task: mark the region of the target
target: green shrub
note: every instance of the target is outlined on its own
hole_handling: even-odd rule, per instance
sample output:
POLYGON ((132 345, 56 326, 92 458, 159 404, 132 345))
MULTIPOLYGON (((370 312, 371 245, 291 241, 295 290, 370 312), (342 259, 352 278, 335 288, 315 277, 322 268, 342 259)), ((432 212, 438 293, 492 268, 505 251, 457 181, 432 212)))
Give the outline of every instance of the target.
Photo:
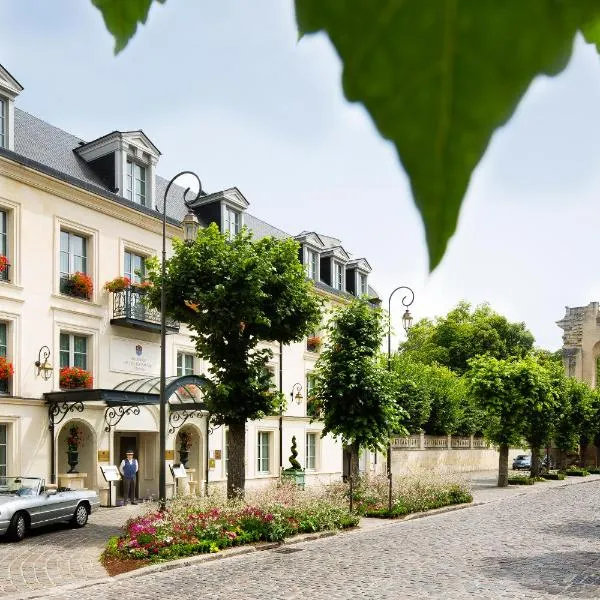
POLYGON ((508 477, 508 485, 534 485, 535 479, 531 477, 522 475, 516 475, 508 477))
POLYGON ((565 478, 565 474, 561 472, 550 472, 542 474, 542 477, 547 480, 564 480, 565 478))
POLYGON ((570 476, 585 476, 589 475, 589 471, 583 468, 577 467, 570 467, 564 471, 565 475, 570 476))
POLYGON ((590 474, 600 474, 600 467, 588 467, 587 470, 590 474))

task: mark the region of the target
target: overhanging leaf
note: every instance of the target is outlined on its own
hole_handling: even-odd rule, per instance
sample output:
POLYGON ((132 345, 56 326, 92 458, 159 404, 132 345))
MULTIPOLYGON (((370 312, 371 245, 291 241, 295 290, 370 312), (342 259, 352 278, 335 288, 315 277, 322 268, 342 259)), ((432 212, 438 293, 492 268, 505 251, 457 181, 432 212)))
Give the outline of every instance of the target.
MULTIPOLYGON (((92 0, 92 2, 102 14, 107 28, 115 39, 115 55, 123 50, 136 31, 138 23, 145 24, 153 0, 92 0)), ((156 0, 163 3, 167 0, 156 0)))
POLYGON ((564 69, 571 54, 574 37, 578 30, 584 31, 588 41, 600 42, 600 0, 393 0, 296 0, 296 14, 300 34, 326 31, 343 62, 343 86, 347 99, 364 103, 382 136, 394 142, 400 159, 410 179, 415 202, 423 217, 432 270, 438 264, 456 227, 460 207, 473 170, 482 156, 494 131, 508 120, 534 77, 540 74, 555 75, 564 69))

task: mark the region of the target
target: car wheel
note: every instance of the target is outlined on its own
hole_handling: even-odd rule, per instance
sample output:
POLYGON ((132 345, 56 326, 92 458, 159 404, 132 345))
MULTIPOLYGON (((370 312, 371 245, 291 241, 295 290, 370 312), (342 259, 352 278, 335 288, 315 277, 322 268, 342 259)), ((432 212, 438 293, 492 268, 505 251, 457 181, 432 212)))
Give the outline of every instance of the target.
POLYGON ((86 506, 83 504, 79 504, 76 509, 72 519, 72 522, 75 527, 84 527, 88 520, 88 512, 86 506))
POLYGON ((13 515, 9 527, 7 531, 7 537, 12 541, 18 542, 22 540, 25 536, 27 528, 27 521, 24 513, 20 512, 13 515))

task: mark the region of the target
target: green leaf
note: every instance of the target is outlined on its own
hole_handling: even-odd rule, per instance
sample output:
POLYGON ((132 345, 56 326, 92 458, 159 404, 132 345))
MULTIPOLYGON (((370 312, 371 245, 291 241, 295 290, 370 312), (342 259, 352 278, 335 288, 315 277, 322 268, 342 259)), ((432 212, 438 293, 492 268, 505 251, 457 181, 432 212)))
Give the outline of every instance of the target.
MULTIPOLYGON (((149 10, 153 0, 92 0, 93 5, 102 13, 107 28, 115 39, 115 54, 117 54, 126 47, 129 41, 134 35, 137 28, 138 22, 144 24, 148 16, 149 10)), ((167 0, 155 0, 159 2, 163 3, 167 0)))
POLYGON ((600 2, 595 0, 364 0, 296 0, 297 23, 301 34, 326 31, 343 62, 343 86, 347 99, 364 103, 383 137, 393 141, 401 161, 410 179, 415 201, 424 221, 432 270, 438 264, 456 227, 460 207, 473 170, 483 155, 494 131, 509 119, 532 80, 539 74, 555 75, 564 69, 571 54, 575 33, 581 29, 589 41, 600 45, 600 2))

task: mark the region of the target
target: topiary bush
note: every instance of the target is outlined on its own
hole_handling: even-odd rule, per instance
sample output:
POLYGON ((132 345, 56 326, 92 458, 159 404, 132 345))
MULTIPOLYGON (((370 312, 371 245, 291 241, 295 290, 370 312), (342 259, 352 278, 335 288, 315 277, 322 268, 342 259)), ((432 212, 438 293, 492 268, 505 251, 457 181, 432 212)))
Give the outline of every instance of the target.
POLYGON ((535 479, 529 476, 520 475, 516 475, 508 478, 508 485, 534 485, 535 479))

